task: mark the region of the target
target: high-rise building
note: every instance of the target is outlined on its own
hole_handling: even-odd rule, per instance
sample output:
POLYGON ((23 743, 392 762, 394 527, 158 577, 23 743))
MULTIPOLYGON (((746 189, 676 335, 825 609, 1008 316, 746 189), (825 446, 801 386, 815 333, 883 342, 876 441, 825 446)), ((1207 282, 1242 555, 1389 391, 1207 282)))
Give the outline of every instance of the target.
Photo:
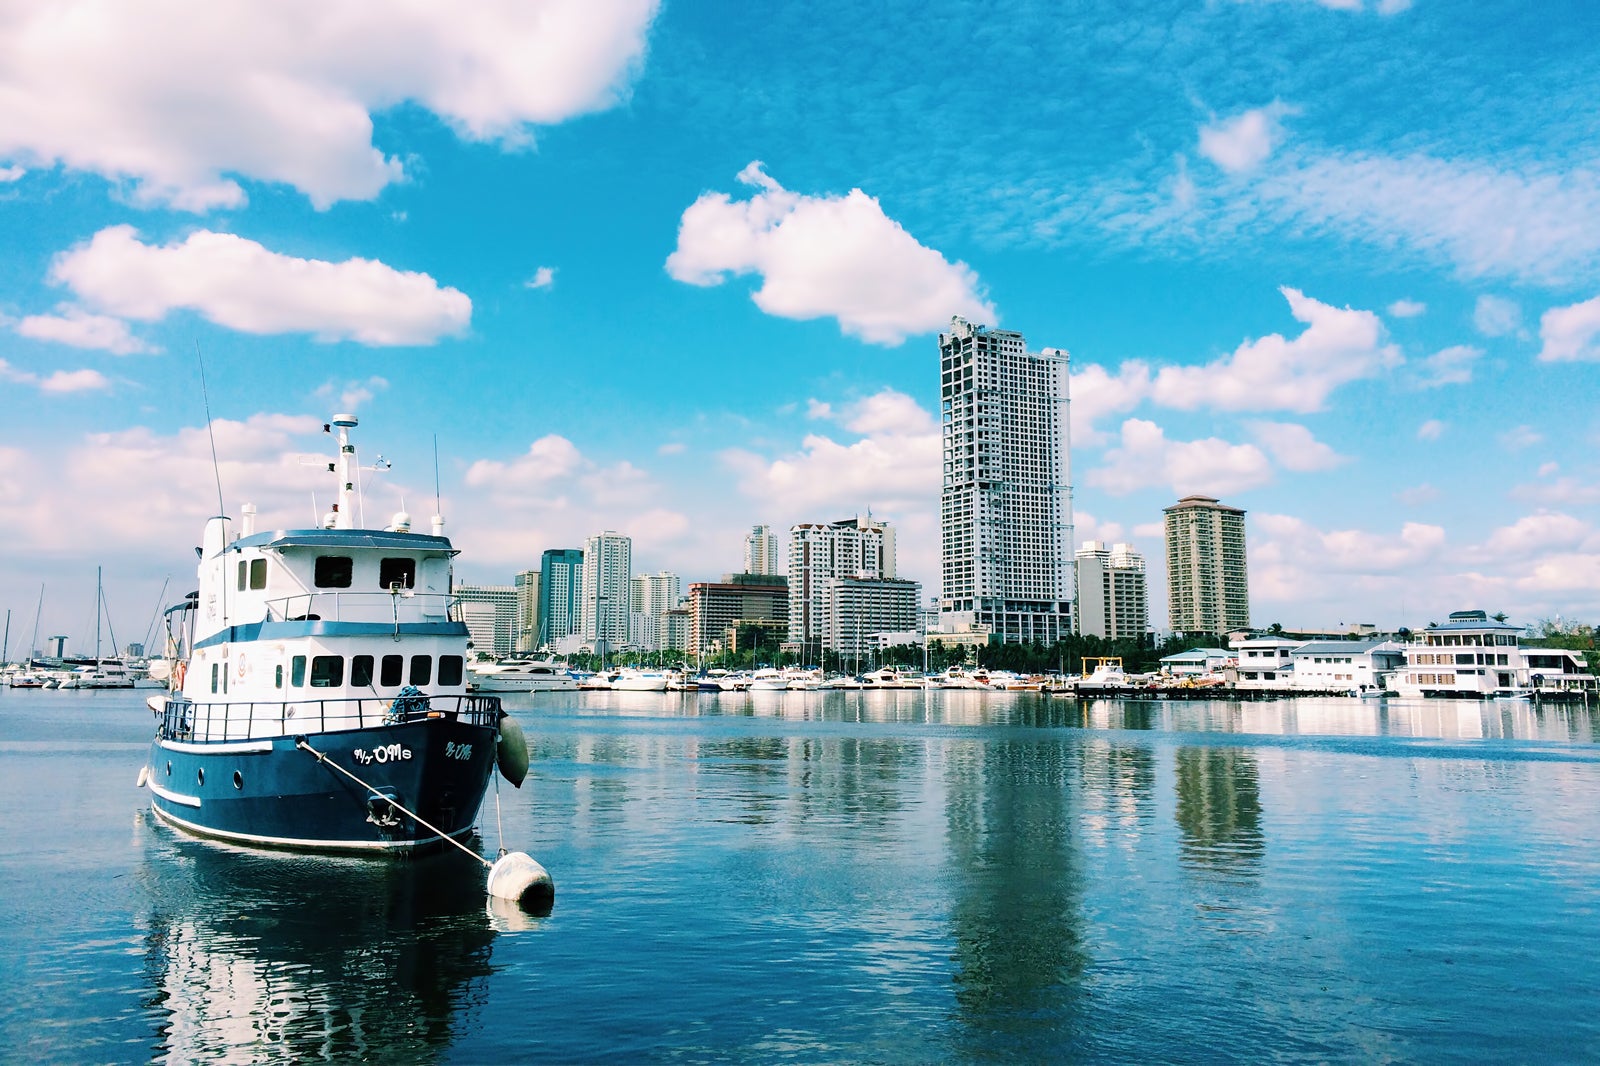
POLYGON ((1149 630, 1147 584, 1144 558, 1130 544, 1118 543, 1109 548, 1101 541, 1086 541, 1076 553, 1077 594, 1075 599, 1078 633, 1112 639, 1142 639, 1149 630))
POLYGON ((819 616, 822 649, 839 653, 846 662, 863 661, 877 645, 875 634, 886 632, 911 632, 916 630, 921 587, 917 582, 892 578, 874 578, 850 576, 831 576, 822 579, 819 616))
POLYGON ((789 592, 785 578, 777 576, 730 574, 721 582, 690 583, 689 592, 690 633, 688 650, 699 656, 733 646, 739 624, 763 624, 786 628, 789 615, 789 592))
POLYGON ((579 549, 550 549, 543 552, 541 561, 536 646, 556 648, 574 636, 581 636, 582 610, 584 599, 583 566, 584 552, 579 549))
POLYGON ((1169 592, 1169 623, 1172 630, 1182 633, 1223 634, 1249 628, 1248 578, 1244 510, 1222 505, 1217 499, 1201 495, 1190 495, 1164 510, 1169 592))
POLYGON ((789 642, 810 649, 824 647, 823 605, 826 579, 838 577, 865 579, 896 578, 895 532, 888 522, 872 519, 870 515, 826 523, 801 523, 790 528, 788 571, 789 605, 789 642))
POLYGON ((537 648, 539 641, 540 571, 529 569, 516 574, 514 585, 517 605, 517 618, 514 642, 514 650, 519 653, 528 653, 537 648))
POLYGON ((744 574, 773 575, 783 572, 779 555, 777 538, 772 532, 769 525, 753 525, 750 532, 745 538, 744 557, 744 574))
POLYGON ((585 640, 595 646, 603 640, 611 650, 628 644, 631 607, 631 538, 612 531, 605 531, 588 537, 583 555, 582 632, 585 640))
POLYGON ((669 635, 664 620, 665 615, 677 606, 681 595, 681 581, 677 574, 667 571, 655 574, 634 576, 631 580, 630 621, 630 643, 641 650, 654 651, 667 647, 666 639, 669 635))
POLYGON ((499 586, 460 584, 455 587, 454 593, 459 603, 460 617, 467 626, 473 653, 489 653, 495 656, 507 656, 514 650, 517 625, 517 592, 513 586, 499 586))
POLYGON ((954 317, 949 332, 940 334, 943 474, 941 501, 942 564, 941 629, 991 632, 1001 642, 1039 641, 1050 645, 1070 632, 1074 579, 1071 567, 1072 519, 1069 448, 1069 355, 1059 348, 1030 353, 1021 333, 977 327, 954 317))

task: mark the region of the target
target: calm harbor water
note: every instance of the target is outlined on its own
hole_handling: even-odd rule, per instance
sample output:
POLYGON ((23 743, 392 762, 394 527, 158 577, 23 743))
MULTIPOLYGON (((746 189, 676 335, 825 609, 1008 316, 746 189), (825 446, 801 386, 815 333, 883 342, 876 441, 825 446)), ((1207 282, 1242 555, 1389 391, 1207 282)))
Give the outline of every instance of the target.
POLYGON ((1309 699, 1271 703, 1072 702, 1027 694, 940 693, 558 694, 510 698, 534 751, 529 784, 485 803, 480 849, 522 848, 548 866, 558 884, 554 911, 541 919, 487 908, 480 871, 461 855, 397 862, 258 854, 188 839, 155 822, 135 781, 153 725, 140 693, 0 691, 0 1057, 10 1061, 784 1062, 1121 1061, 1577 1062, 1600 1059, 1600 710, 1510 704, 1309 699))

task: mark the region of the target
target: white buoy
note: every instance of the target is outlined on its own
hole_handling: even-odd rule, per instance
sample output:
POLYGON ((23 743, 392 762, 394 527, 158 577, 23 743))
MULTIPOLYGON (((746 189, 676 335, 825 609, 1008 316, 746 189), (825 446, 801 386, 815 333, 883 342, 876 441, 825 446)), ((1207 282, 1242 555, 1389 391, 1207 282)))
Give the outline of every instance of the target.
POLYGON ((149 767, 146 765, 141 767, 137 779, 136 788, 142 788, 146 787, 149 777, 149 767))
POLYGON ((492 866, 488 875, 487 888, 490 895, 502 899, 516 901, 525 908, 536 912, 547 913, 553 905, 554 891, 553 881, 546 870, 526 853, 510 852, 500 857, 492 866))

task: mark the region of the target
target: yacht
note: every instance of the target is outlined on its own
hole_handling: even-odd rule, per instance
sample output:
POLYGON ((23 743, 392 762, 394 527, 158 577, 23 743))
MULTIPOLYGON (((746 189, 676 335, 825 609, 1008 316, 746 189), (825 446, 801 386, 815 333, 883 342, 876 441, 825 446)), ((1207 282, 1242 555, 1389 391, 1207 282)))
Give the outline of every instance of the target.
POLYGON ((478 692, 494 692, 575 691, 578 687, 578 679, 568 671, 564 664, 552 661, 521 659, 508 659, 496 662, 475 663, 467 667, 470 690, 478 692))

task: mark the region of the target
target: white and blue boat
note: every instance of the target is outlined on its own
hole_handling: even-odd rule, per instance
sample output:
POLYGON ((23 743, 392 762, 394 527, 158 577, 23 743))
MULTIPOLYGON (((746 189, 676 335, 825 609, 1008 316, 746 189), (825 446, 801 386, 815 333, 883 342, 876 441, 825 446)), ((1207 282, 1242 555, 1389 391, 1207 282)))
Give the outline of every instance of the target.
MULTIPOLYGON (((167 611, 169 635, 177 652, 168 693, 149 698, 159 723, 140 782, 151 790, 153 811, 164 821, 197 834, 255 846, 361 852, 404 851, 464 837, 473 830, 496 759, 503 717, 498 697, 468 694, 465 666, 468 631, 452 607, 453 549, 436 515, 431 534, 411 533, 409 516, 400 512, 386 529, 355 528, 357 459, 349 437, 357 418, 338 414, 327 429, 338 434, 336 503, 318 528, 256 532, 254 508, 246 504, 238 531, 227 516, 209 519, 199 551, 199 590, 167 611)), ((507 766, 506 776, 520 786, 522 772, 507 766)), ((520 741, 520 732, 507 722, 507 740, 520 741)))

